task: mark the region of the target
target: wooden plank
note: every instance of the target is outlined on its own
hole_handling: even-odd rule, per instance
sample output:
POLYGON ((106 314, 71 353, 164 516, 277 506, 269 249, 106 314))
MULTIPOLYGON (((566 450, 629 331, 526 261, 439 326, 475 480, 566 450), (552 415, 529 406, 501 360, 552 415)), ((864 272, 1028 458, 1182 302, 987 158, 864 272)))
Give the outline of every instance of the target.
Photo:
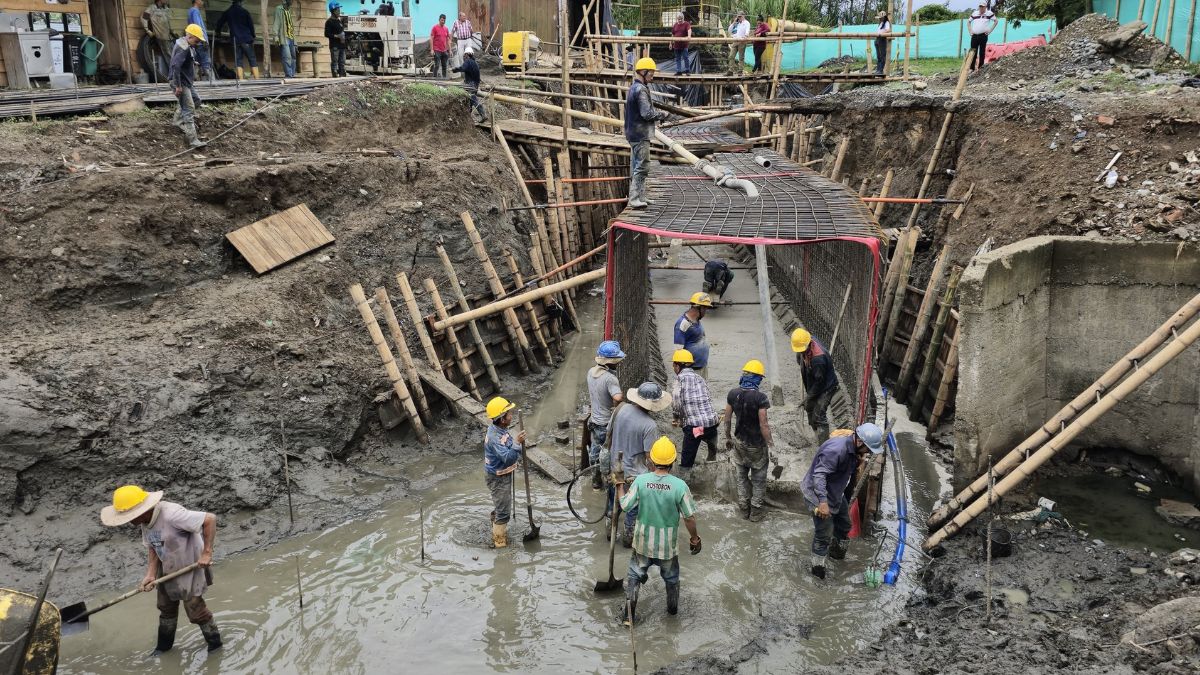
POLYGON ((227 234, 227 238, 258 273, 262 274, 336 240, 320 222, 304 203, 284 211, 275 214, 227 234))

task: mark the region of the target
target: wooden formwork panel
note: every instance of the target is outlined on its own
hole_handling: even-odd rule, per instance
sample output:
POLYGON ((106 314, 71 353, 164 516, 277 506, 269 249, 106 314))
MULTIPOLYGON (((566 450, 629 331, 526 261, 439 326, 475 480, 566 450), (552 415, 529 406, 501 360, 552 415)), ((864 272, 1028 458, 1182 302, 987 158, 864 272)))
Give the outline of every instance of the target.
POLYGON ((305 204, 301 204, 246 226, 226 235, 229 240, 246 259, 258 274, 262 274, 336 240, 305 204))

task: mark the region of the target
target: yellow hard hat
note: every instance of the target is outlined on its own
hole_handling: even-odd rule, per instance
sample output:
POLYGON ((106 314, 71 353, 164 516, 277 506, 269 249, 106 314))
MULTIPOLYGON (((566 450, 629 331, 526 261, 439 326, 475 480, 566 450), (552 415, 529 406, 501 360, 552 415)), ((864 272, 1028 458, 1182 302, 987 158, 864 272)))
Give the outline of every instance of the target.
POLYGON ((694 306, 713 307, 713 303, 711 297, 708 293, 698 292, 692 295, 690 299, 690 304, 694 306))
POLYGON ((188 24, 185 30, 186 34, 197 38, 202 42, 207 42, 205 34, 202 28, 196 24, 188 24))
POLYGON ((793 352, 801 353, 807 351, 810 345, 812 338, 810 333, 806 330, 802 328, 796 328, 791 335, 791 345, 793 352))
POLYGON ((746 362, 742 370, 745 372, 751 373, 756 375, 765 376, 765 369, 763 363, 755 358, 746 362))
POLYGON ((126 512, 140 504, 145 500, 149 493, 140 487, 135 485, 126 485, 115 490, 113 494, 113 508, 119 512, 126 512))
POLYGON ((657 67, 655 62, 652 58, 646 57, 642 57, 636 62, 634 70, 637 71, 645 70, 656 71, 657 67))
POLYGON ((497 396, 491 399, 486 406, 486 413, 489 419, 496 420, 506 413, 516 408, 515 404, 502 397, 497 396))
POLYGON ((116 489, 113 493, 111 505, 103 507, 101 511, 101 521, 106 526, 115 527, 131 522, 152 509, 162 500, 163 491, 148 492, 136 485, 126 485, 116 489))
POLYGON ((673 464, 677 456, 677 452, 675 444, 666 436, 661 436, 652 446, 649 455, 651 463, 656 465, 665 466, 673 464))
POLYGON ((691 352, 685 349, 679 349, 674 351, 672 358, 672 363, 689 364, 694 364, 694 357, 691 352))

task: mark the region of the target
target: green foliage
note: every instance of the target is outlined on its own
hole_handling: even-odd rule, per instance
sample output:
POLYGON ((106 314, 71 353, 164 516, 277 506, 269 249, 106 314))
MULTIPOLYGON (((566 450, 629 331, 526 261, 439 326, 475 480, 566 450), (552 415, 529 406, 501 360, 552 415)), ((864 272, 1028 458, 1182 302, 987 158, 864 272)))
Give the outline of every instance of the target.
POLYGON ((924 24, 943 22, 961 18, 961 13, 955 12, 949 9, 949 3, 948 1, 941 5, 927 5, 913 12, 913 16, 918 19, 924 24))
POLYGON ((1004 3, 1005 16, 1013 20, 1015 25, 1019 25, 1019 20, 1030 19, 1043 19, 1052 17, 1056 19, 1059 29, 1064 27, 1087 12, 1087 0, 1012 0, 1004 3))

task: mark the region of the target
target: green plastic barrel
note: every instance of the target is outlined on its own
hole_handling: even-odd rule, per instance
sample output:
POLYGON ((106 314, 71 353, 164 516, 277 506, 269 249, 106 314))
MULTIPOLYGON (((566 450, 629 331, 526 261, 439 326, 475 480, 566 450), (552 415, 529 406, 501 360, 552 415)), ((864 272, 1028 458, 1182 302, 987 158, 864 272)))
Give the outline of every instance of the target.
POLYGON ((87 77, 95 76, 98 69, 98 57, 105 47, 100 41, 93 36, 86 36, 80 48, 82 64, 83 75, 87 77))

